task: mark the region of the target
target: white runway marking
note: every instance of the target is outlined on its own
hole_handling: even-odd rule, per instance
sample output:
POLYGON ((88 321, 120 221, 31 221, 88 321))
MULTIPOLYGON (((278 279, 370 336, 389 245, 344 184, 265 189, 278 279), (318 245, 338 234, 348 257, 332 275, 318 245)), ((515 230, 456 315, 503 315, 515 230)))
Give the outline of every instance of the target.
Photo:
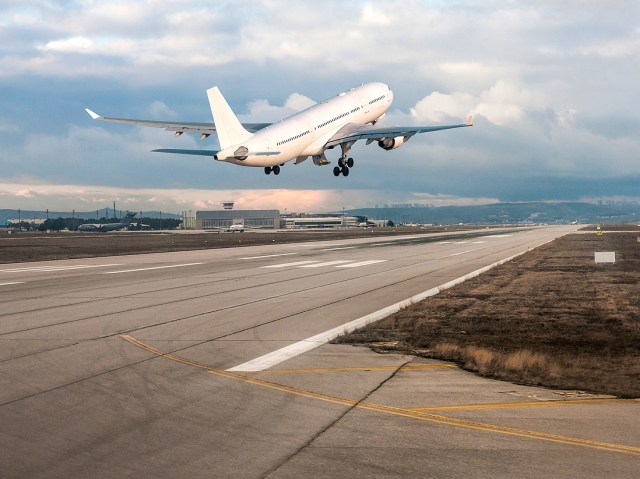
POLYGON ((79 265, 57 266, 38 266, 17 268, 0 270, 0 273, 11 273, 34 272, 48 272, 63 271, 79 269, 83 269, 105 267, 109 267, 118 266, 122 264, 104 264, 102 265, 79 265))
POLYGON ((465 251, 464 251, 452 254, 447 256, 448 257, 461 255, 469 252, 476 251, 474 250, 467 250, 465 251))
POLYGON ((479 244, 486 243, 486 241, 475 241, 471 244, 479 244))
POLYGON ((312 264, 304 265, 300 266, 300 268, 314 268, 326 266, 331 266, 339 264, 348 263, 352 261, 353 260, 334 260, 336 261, 332 261, 321 263, 312 264))
POLYGON ((524 253, 522 252, 484 267, 465 275, 382 309, 352 321, 267 354, 229 369, 229 371, 262 371, 277 365, 287 360, 302 354, 326 343, 340 335, 349 332, 386 317, 413 303, 418 302, 428 297, 435 295, 443 290, 450 288, 466 280, 479 275, 496 266, 503 264, 524 253))
POLYGON ((115 271, 106 272, 101 274, 117 274, 133 272, 163 269, 182 267, 205 264, 203 263, 189 263, 187 264, 182 264, 172 265, 153 267, 141 268, 125 270, 115 271))
POLYGON ((346 247, 338 247, 326 249, 320 250, 323 251, 331 251, 344 250, 356 248, 356 246, 348 246, 346 247))
POLYGON ((387 261, 388 260, 372 260, 356 262, 354 264, 353 260, 336 260, 324 262, 320 262, 316 260, 306 260, 295 262, 278 264, 274 265, 263 266, 259 267, 264 269, 268 268, 270 269, 283 268, 310 268, 327 267, 332 266, 336 268, 355 268, 369 265, 387 261))
POLYGON ((340 246, 341 244, 342 243, 324 244, 319 244, 316 242, 312 243, 303 243, 299 244, 283 245, 289 248, 311 247, 319 247, 317 246, 325 247, 340 246))
POLYGON ((367 260, 369 261, 364 261, 356 263, 352 263, 343 265, 335 266, 338 268, 354 268, 378 263, 388 261, 386 260, 367 260))
POLYGON ((282 268, 299 266, 312 263, 317 263, 318 261, 311 260, 307 260, 305 261, 300 261, 296 262, 279 264, 275 265, 263 266, 260 268, 282 268))
POLYGON ((276 257, 291 255, 295 255, 298 253, 287 253, 275 254, 259 256, 249 257, 245 257, 239 259, 245 260, 258 259, 276 257))
POLYGON ((19 284, 23 284, 26 282, 7 282, 5 283, 0 283, 0 286, 12 285, 19 284))

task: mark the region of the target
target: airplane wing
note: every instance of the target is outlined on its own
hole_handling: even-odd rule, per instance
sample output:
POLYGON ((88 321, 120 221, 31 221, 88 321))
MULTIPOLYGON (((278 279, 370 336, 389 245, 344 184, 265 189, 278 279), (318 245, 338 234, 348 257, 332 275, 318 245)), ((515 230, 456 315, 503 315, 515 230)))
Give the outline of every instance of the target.
MULTIPOLYGON (((215 157, 221 150, 202 150, 180 149, 153 149, 152 152, 170 153, 177 154, 195 155, 202 156, 206 156, 215 157)), ((281 153, 277 151, 258 152, 254 152, 244 151, 241 156, 235 157, 238 159, 243 159, 247 156, 271 156, 276 155, 281 153)))
MULTIPOLYGON (((98 120, 117 123, 132 124, 140 126, 159 128, 179 134, 186 132, 210 135, 217 133, 214 123, 179 122, 161 121, 119 118, 104 117, 87 108, 85 110, 94 120, 98 120)), ((255 132, 264 128, 270 125, 270 123, 242 123, 243 127, 250 132, 255 132)))
POLYGON ((473 126, 472 117, 469 117, 465 124, 426 126, 394 127, 377 127, 370 125, 347 124, 342 128, 327 142, 326 146, 329 147, 338 145, 342 143, 353 142, 363 139, 368 140, 368 143, 386 138, 404 137, 407 140, 414 135, 420 133, 437 131, 456 128, 473 126))

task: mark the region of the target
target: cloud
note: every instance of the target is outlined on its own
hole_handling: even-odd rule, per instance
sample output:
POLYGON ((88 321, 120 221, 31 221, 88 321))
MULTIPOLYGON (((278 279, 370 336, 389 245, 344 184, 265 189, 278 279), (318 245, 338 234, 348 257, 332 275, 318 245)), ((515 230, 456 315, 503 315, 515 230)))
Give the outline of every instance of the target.
POLYGON ((150 106, 148 110, 150 115, 154 118, 172 118, 176 116, 176 112, 167 106, 164 102, 156 100, 150 106))
POLYGON ((467 92, 458 92, 451 94, 445 94, 438 92, 433 92, 421 100, 410 110, 416 121, 423 121, 442 122, 450 118, 461 117, 468 115, 482 115, 492 123, 498 125, 504 125, 520 122, 525 118, 527 110, 542 110, 546 108, 546 101, 543 95, 529 90, 518 85, 501 80, 497 82, 488 89, 475 96, 467 92))
MULTIPOLYGON (((491 199, 527 197, 588 196, 604 187, 626 191, 639 174, 640 117, 633 104, 640 51, 639 4, 632 2, 425 2, 417 0, 343 1, 329 0, 320 6, 286 0, 214 2, 142 0, 138 2, 52 2, 8 0, 0 5, 0 87, 1 182, 22 184, 38 198, 30 184, 89 185, 101 188, 213 191, 191 200, 205 206, 218 201, 215 191, 250 191, 255 205, 264 199, 279 205, 309 196, 304 205, 318 201, 318 209, 339 203, 406 201, 413 193, 442 197, 491 199), (387 82, 394 91, 394 104, 384 120, 386 124, 434 124, 464 121, 470 113, 476 118, 473 128, 417 135, 401 148, 390 152, 358 142, 352 152, 357 164, 349 178, 334 178, 329 167, 287 164, 279 177, 198 157, 149 153, 154 148, 217 148, 214 136, 202 142, 189 134, 178 138, 161 130, 92 122, 82 110, 87 106, 110 116, 212 121, 204 90, 217 84, 243 121, 276 121, 367 80, 387 82)), ((335 163, 337 152, 332 149, 327 156, 335 163)), ((162 193, 148 197, 161 203, 162 193)))
POLYGON ((244 115, 240 115, 241 119, 248 122, 272 122, 277 121, 307 108, 317 103, 309 98, 298 93, 292 93, 286 100, 283 106, 271 105, 268 99, 264 99, 254 100, 249 103, 248 108, 248 113, 244 115))

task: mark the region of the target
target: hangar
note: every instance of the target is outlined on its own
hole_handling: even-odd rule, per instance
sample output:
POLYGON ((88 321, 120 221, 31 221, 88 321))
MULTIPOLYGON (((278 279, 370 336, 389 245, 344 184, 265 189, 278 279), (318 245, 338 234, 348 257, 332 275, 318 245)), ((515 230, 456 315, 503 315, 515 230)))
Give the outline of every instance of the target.
POLYGON ((280 214, 279 210, 220 210, 216 211, 196 211, 196 215, 195 228, 204 230, 225 229, 234 224, 242 224, 247 228, 252 228, 275 229, 280 228, 280 214))

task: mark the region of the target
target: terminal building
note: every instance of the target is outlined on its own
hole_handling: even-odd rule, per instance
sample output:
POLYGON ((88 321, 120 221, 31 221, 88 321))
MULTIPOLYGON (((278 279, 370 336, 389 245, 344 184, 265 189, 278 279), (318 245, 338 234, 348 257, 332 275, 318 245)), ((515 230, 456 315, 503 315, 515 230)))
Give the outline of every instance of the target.
POLYGON ((286 229, 298 229, 311 228, 315 229, 322 228, 329 228, 352 227, 358 226, 357 218, 353 216, 289 216, 281 219, 281 228, 286 229))

